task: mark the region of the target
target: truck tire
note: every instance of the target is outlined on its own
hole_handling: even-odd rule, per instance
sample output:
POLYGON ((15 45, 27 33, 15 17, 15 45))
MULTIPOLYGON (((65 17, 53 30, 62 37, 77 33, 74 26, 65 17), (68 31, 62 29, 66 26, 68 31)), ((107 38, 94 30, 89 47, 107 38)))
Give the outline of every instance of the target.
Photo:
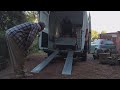
POLYGON ((100 49, 95 49, 94 54, 93 52, 93 56, 94 60, 99 59, 99 53, 104 53, 104 51, 100 49))
POLYGON ((74 56, 76 57, 81 61, 87 61, 87 52, 82 52, 84 53, 79 53, 76 55, 74 56))
POLYGON ((85 44, 83 53, 82 57, 82 61, 86 61, 87 59, 87 51, 88 53, 87 49, 88 49, 87 45, 87 41, 85 41, 85 44))
POLYGON ((87 54, 86 52, 82 58, 82 61, 87 61, 87 54))

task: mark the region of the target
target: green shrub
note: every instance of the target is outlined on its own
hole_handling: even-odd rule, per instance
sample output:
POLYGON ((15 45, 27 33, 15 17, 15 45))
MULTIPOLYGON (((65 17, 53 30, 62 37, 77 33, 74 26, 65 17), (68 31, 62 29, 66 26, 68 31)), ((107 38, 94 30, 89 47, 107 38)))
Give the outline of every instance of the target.
MULTIPOLYGON (((6 37, 5 36, 5 31, 0 31, 0 38, 6 37)), ((1 44, 1 43, 0 42, 0 44, 1 44)))

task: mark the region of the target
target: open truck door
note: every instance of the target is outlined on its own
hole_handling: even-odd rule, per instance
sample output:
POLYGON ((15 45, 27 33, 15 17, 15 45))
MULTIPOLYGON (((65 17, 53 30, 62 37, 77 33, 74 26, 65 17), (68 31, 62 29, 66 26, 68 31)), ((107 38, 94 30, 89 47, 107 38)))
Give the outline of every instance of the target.
POLYGON ((89 12, 89 19, 88 17, 89 27, 89 33, 88 40, 89 38, 89 43, 88 46, 89 44, 88 48, 89 52, 88 50, 89 54, 91 51, 91 16, 89 12))
POLYGON ((39 21, 44 22, 46 26, 44 30, 39 33, 39 49, 48 49, 48 34, 49 20, 49 11, 39 11, 39 21))

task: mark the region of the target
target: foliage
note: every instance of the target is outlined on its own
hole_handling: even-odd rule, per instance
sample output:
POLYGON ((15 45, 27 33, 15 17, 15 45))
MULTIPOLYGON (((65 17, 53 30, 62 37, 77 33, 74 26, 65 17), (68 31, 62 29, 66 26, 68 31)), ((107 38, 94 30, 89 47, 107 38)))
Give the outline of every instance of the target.
POLYGON ((38 12, 36 11, 26 11, 23 13, 25 13, 27 20, 28 21, 33 22, 37 22, 38 20, 38 12))
POLYGON ((0 30, 2 30, 3 31, 8 29, 16 25, 26 22, 33 22, 37 21, 38 16, 38 12, 36 11, 0 11, 0 30))
POLYGON ((98 38, 99 37, 99 33, 95 30, 92 30, 91 37, 92 42, 93 40, 98 38))
POLYGON ((21 11, 0 11, 0 30, 4 31, 14 26, 22 23, 27 21, 25 14, 21 11))
POLYGON ((0 31, 0 39, 4 37, 5 33, 5 31, 0 31))
POLYGON ((105 34, 106 32, 107 31, 103 30, 102 29, 101 34, 105 34))

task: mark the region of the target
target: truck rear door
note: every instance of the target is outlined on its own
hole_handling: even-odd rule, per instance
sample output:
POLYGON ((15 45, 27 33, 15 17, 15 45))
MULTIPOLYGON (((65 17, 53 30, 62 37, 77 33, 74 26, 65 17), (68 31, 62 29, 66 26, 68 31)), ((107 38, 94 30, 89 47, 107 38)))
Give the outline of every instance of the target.
POLYGON ((47 49, 48 47, 48 32, 49 18, 49 11, 39 11, 39 21, 40 21, 44 22, 46 26, 44 30, 43 31, 39 33, 39 49, 47 49))

